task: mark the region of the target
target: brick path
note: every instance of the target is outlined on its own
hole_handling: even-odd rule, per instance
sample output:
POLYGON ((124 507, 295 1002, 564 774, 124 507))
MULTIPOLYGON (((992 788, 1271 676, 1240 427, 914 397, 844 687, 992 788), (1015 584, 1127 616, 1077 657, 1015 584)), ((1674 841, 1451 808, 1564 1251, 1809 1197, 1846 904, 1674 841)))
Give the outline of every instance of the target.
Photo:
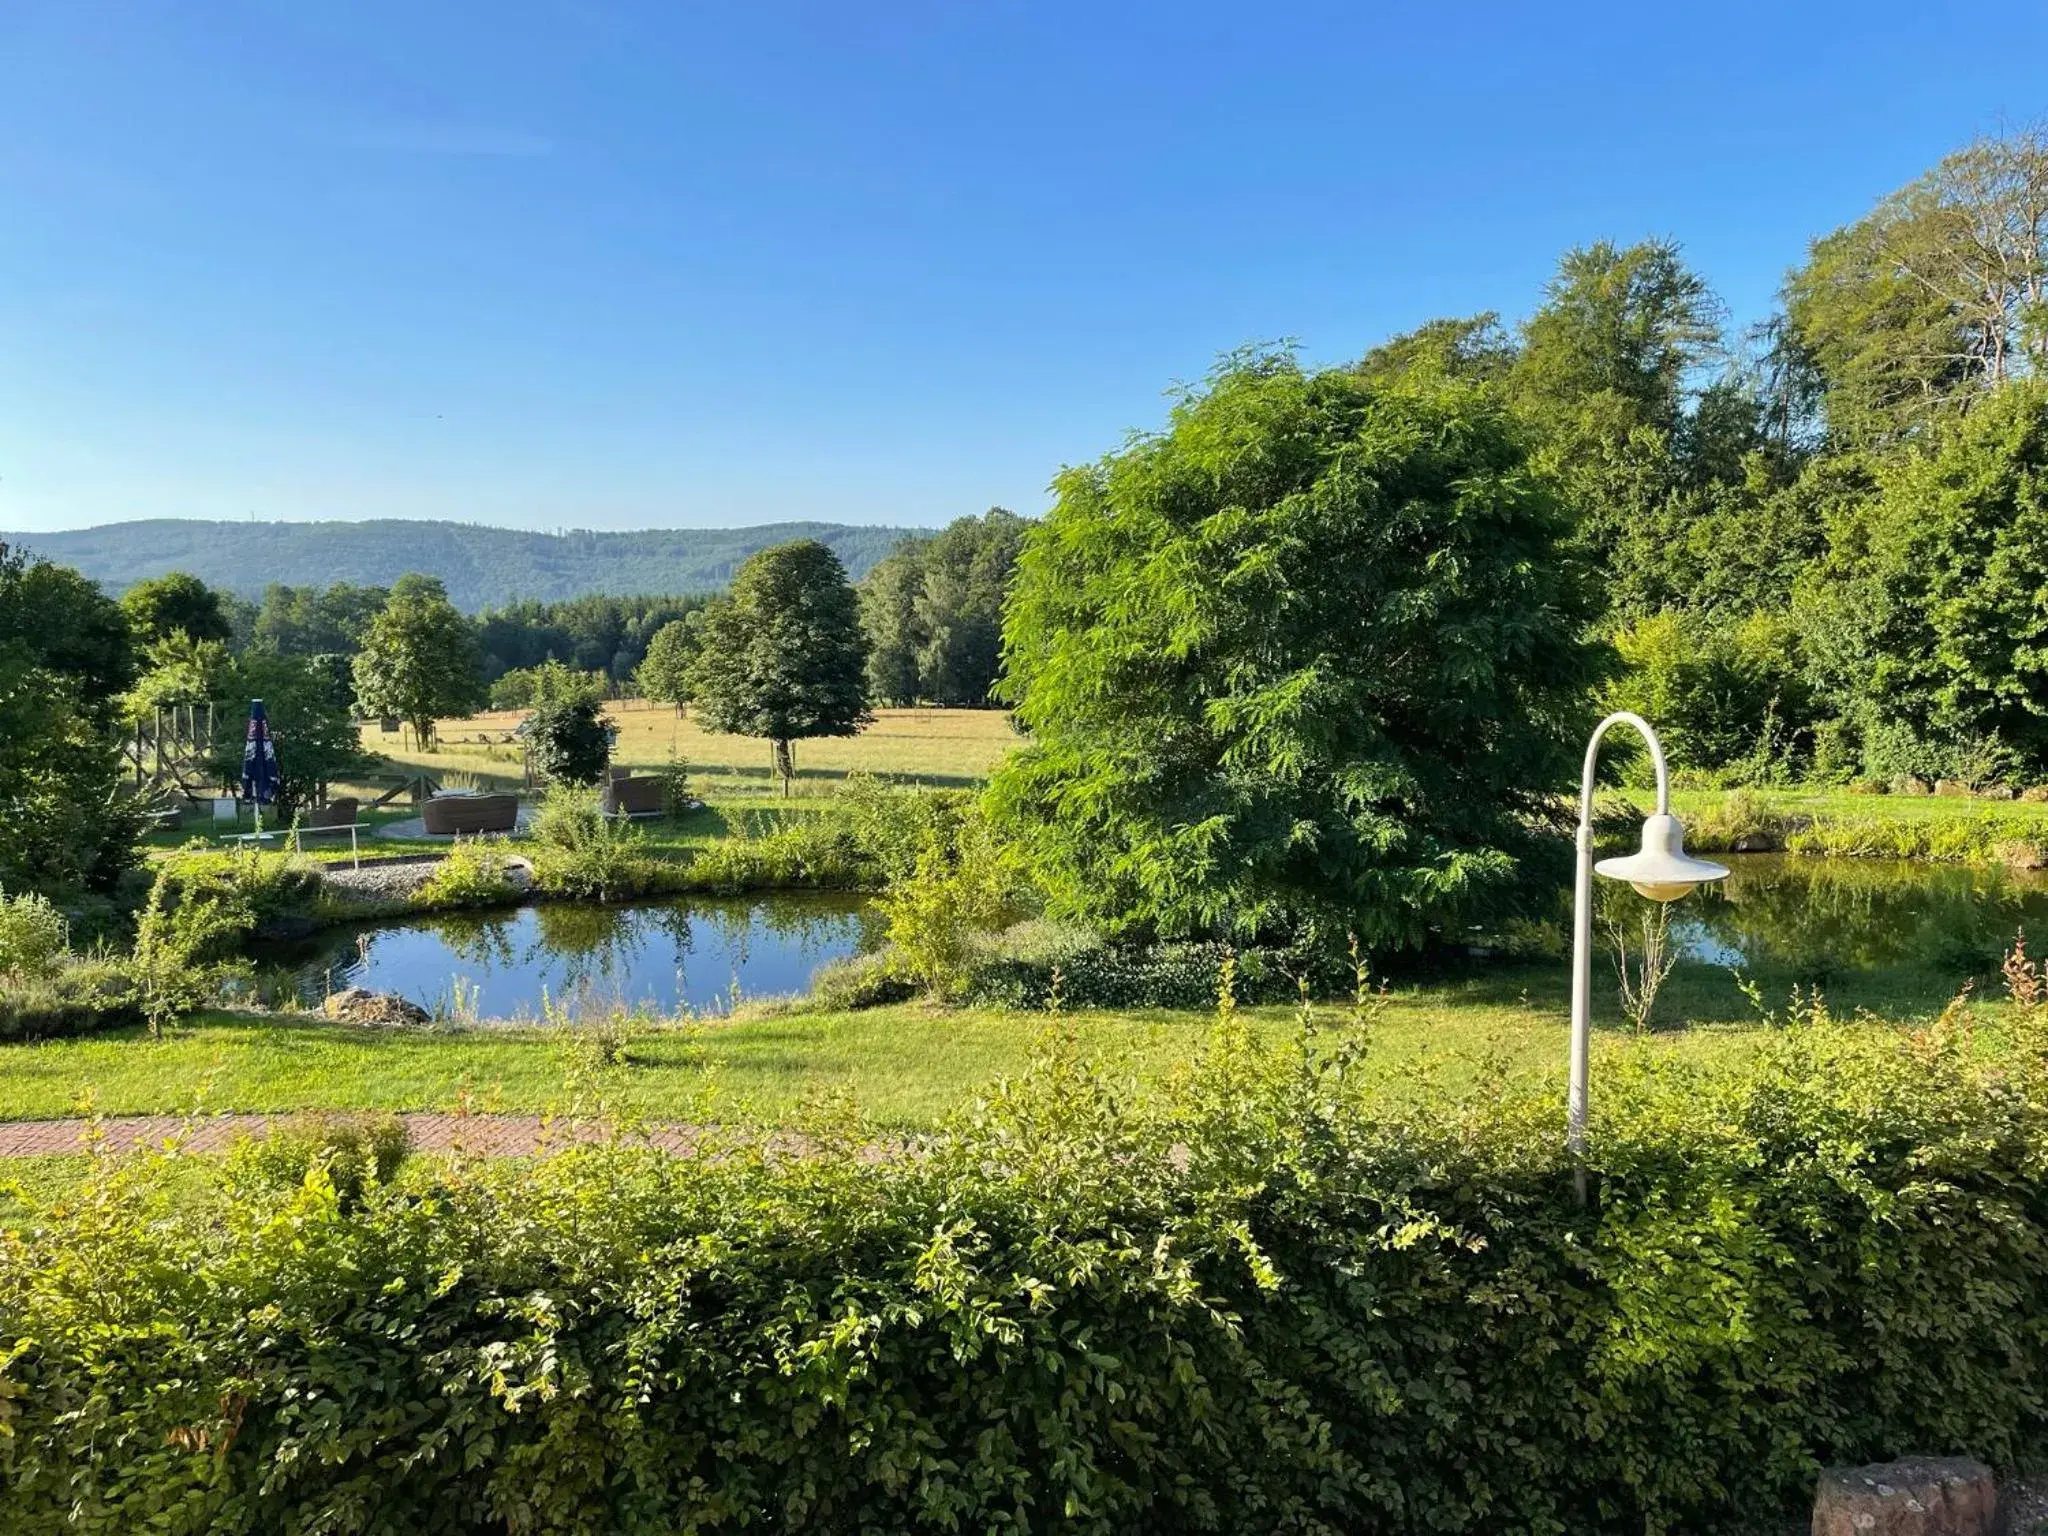
MULTIPOLYGON (((461 1115, 441 1113, 402 1113, 414 1151, 459 1149, 489 1155, 518 1155, 578 1141, 602 1141, 610 1134, 606 1127, 588 1122, 548 1122, 536 1115, 461 1115)), ((184 1131, 187 1150, 208 1151, 224 1149, 240 1137, 261 1134, 272 1117, 258 1114, 227 1114, 189 1118, 174 1116, 108 1116, 96 1122, 104 1147, 115 1152, 157 1144, 184 1131)), ((36 1121, 0 1122, 0 1157, 76 1153, 88 1150, 85 1139, 95 1122, 73 1118, 36 1121)), ((633 1138, 675 1153, 689 1153, 698 1133, 687 1125, 661 1124, 642 1127, 633 1138)))

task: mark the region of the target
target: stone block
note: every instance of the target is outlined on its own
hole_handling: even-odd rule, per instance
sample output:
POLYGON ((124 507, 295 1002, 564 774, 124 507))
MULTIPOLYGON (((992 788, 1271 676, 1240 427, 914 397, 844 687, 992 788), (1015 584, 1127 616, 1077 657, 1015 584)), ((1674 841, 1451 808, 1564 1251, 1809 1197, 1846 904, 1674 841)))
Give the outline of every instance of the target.
POLYGON ((1813 1513, 1812 1536, 1996 1536, 1997 1499, 1992 1472, 1984 1464, 1964 1458, 1912 1458, 1853 1469, 1835 1469, 1822 1473, 1813 1513))

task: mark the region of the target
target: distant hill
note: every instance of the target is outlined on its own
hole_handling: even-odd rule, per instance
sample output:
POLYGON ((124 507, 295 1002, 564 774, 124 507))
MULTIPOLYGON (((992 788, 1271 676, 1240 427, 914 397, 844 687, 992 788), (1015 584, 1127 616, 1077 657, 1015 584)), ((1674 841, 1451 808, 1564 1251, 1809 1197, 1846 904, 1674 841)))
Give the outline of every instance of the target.
POLYGON ((904 537, 920 530, 797 522, 733 529, 682 529, 552 534, 433 521, 234 522, 159 519, 48 533, 0 533, 0 540, 77 569, 115 593, 147 577, 178 569, 253 600, 271 583, 323 586, 339 581, 384 586, 410 571, 441 577, 456 604, 469 612, 523 598, 554 600, 590 594, 695 593, 726 587, 738 563, 761 548, 805 537, 831 546, 856 580, 904 537))

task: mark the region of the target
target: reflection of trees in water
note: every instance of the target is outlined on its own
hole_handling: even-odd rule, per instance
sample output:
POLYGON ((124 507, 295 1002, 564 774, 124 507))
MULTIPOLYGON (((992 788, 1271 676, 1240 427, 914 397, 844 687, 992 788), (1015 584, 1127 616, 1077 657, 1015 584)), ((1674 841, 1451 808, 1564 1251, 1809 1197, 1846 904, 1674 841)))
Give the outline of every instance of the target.
POLYGON ((507 969, 515 963, 513 942, 517 916, 464 914, 459 916, 438 918, 425 926, 435 935, 455 959, 469 966, 485 971, 507 969))
POLYGON ((307 962, 306 996, 316 1003, 325 991, 375 974, 376 960, 366 969, 364 955, 385 940, 417 942, 401 945, 391 984, 432 998, 458 973, 486 983, 493 1009, 537 1009, 543 986, 556 996, 607 996, 630 1002, 665 993, 672 980, 677 999, 690 997, 689 972, 696 972, 707 1001, 744 976, 749 990, 767 991, 801 987, 821 960, 873 942, 868 904, 856 900, 800 896, 723 902, 664 903, 633 907, 546 903, 494 914, 465 913, 422 918, 331 936, 307 962))
POLYGON ((564 990, 588 991, 602 984, 616 991, 632 975, 635 959, 646 946, 646 936, 629 909, 583 904, 543 904, 532 908, 535 935, 527 951, 527 962, 552 970, 564 990))
POLYGON ((2048 881, 1996 868, 1853 860, 1811 860, 1785 856, 1742 856, 1729 860, 1733 874, 1723 887, 1706 889, 1686 901, 1683 913, 1717 944, 1739 951, 1751 961, 1784 964, 1804 976, 1817 977, 1914 962, 1964 972, 1996 962, 2017 928, 2029 923, 2048 931, 2048 881))

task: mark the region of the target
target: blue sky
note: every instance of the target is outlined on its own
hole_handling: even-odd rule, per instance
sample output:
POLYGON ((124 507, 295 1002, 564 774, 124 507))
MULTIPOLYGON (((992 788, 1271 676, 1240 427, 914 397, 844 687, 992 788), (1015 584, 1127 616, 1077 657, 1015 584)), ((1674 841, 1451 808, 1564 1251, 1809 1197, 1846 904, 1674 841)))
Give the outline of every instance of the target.
POLYGON ((798 4, 227 0, 8 0, 0 9, 0 528, 38 530, 141 517, 441 517, 533 527, 723 526, 793 518, 932 524, 997 503, 1036 513, 1051 475, 1162 419, 1165 389, 1246 340, 1295 337, 1311 359, 1337 360, 1438 313, 1527 312, 1561 249, 1599 237, 1675 236, 1743 321, 1758 317, 1803 247, 1980 130, 2047 112, 2048 7, 2004 12, 1994 60, 1929 4, 1617 5, 798 4))

